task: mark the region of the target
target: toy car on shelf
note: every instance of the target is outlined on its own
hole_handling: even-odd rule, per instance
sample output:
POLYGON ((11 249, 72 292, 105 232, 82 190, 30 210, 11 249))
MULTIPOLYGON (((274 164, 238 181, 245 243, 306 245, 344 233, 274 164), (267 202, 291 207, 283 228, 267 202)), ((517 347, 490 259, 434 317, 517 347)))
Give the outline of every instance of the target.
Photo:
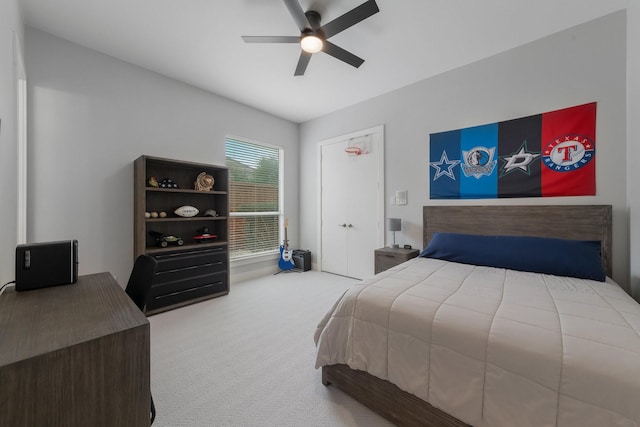
POLYGON ((154 231, 149 231, 150 234, 155 237, 157 245, 163 248, 167 247, 170 244, 180 246, 184 245, 184 241, 180 238, 172 235, 166 235, 162 233, 154 231))

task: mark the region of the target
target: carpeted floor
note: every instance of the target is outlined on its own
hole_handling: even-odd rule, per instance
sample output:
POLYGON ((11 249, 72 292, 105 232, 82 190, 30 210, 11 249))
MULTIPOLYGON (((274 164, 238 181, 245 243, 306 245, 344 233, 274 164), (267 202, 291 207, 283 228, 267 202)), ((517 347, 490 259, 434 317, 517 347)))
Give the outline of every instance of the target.
POLYGON ((322 386, 320 370, 314 369, 315 349, 313 338, 315 327, 339 296, 356 280, 320 272, 308 271, 303 273, 290 272, 234 284, 229 295, 149 317, 151 328, 151 387, 157 411, 155 426, 185 427, 198 426, 392 426, 387 421, 335 388, 322 386))

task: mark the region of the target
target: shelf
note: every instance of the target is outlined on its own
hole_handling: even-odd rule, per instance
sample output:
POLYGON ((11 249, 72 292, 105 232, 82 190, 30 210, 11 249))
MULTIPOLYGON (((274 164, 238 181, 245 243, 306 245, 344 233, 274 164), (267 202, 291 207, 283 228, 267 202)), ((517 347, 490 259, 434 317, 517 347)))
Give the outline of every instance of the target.
POLYGON ((207 221, 226 220, 229 218, 225 217, 219 216, 217 217, 175 217, 155 218, 151 218, 145 219, 145 222, 150 223, 175 222, 194 221, 207 221))
POLYGON ((229 244, 227 241, 215 241, 217 242, 203 243, 186 243, 181 246, 174 245, 170 245, 164 248, 160 247, 149 247, 145 250, 147 254, 156 254, 168 252, 172 252, 186 250, 191 250, 195 248, 201 249, 222 246, 229 244))
POLYGON ((163 311, 229 293, 229 176, 227 167, 145 156, 140 156, 134 163, 134 257, 144 254, 153 256, 158 263, 158 269, 147 300, 146 313, 163 311), (202 172, 213 176, 214 185, 211 191, 196 190, 193 183, 202 172), (152 176, 161 179, 171 179, 179 188, 150 187, 147 180, 152 176), (165 247, 158 246, 157 234, 167 236, 175 236, 183 240, 183 245, 169 244, 165 247), (182 206, 192 206, 199 210, 198 216, 182 217, 175 214, 175 210, 182 206), (204 233, 215 235, 217 239, 199 242, 192 237, 204 233), (145 218, 146 213, 167 213, 167 217, 145 218), (220 216, 204 216, 207 210, 214 210, 220 216))
POLYGON ((207 191, 202 191, 191 189, 184 189, 166 188, 150 187, 146 187, 145 190, 149 192, 170 193, 194 194, 205 195, 226 195, 229 193, 226 191, 219 191, 215 190, 207 191))

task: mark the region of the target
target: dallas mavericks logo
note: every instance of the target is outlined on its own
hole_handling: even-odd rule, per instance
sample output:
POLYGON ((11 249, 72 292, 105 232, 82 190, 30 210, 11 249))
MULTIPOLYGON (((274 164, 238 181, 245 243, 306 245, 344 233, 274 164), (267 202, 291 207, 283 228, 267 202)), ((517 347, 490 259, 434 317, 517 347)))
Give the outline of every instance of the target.
POLYGON ((467 151, 462 150, 462 156, 465 162, 460 165, 466 177, 473 176, 478 179, 484 175, 489 176, 493 171, 498 161, 493 159, 495 150, 495 147, 489 148, 479 146, 467 151))
POLYGON ((591 161, 595 155, 595 146, 592 140, 583 136, 570 134, 557 138, 545 147, 543 157, 543 164, 553 171, 564 172, 569 172, 578 169, 591 161))

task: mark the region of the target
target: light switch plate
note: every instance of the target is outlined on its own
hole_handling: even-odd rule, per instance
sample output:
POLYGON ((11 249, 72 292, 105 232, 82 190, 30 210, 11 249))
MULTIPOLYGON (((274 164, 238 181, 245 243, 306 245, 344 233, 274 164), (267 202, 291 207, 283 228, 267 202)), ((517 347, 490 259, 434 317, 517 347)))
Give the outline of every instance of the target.
POLYGON ((396 204, 399 205, 407 205, 408 201, 407 202, 408 196, 408 192, 409 191, 406 190, 402 191, 396 191, 395 198, 396 204))

